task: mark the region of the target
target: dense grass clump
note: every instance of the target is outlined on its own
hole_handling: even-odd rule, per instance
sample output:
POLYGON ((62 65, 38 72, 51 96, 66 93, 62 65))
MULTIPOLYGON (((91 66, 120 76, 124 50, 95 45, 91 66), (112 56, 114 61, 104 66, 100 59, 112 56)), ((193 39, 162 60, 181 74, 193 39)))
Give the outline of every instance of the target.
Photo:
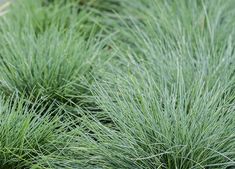
POLYGON ((89 100, 84 99, 90 96, 89 85, 91 85, 94 73, 105 61, 107 57, 105 52, 101 52, 105 47, 103 42, 99 40, 99 36, 92 33, 92 31, 87 39, 79 28, 81 23, 75 22, 72 26, 69 22, 76 21, 78 16, 82 20, 84 16, 70 14, 69 6, 63 7, 58 6, 39 9, 34 6, 39 2, 30 1, 26 5, 31 11, 32 16, 25 12, 18 17, 17 14, 11 14, 2 19, 1 36, 1 48, 0 52, 1 58, 1 65, 0 69, 1 75, 1 90, 8 95, 12 93, 17 92, 33 99, 32 96, 54 102, 63 104, 67 102, 80 105, 88 104, 89 100), (16 17, 17 21, 13 20, 12 15, 16 17), (24 23, 26 26, 19 26, 24 23), (55 13, 51 14, 51 9, 55 13))
MULTIPOLYGON (((234 68, 233 64, 234 56, 234 36, 233 32, 227 32, 234 20, 229 15, 233 15, 230 6, 232 2, 214 6, 221 13, 212 13, 208 3, 194 3, 190 4, 185 1, 176 2, 159 2, 151 1, 149 7, 142 6, 143 11, 141 18, 128 18, 129 22, 119 21, 125 25, 115 27, 119 29, 120 35, 115 41, 113 48, 119 57, 119 61, 109 67, 111 74, 105 74, 105 80, 97 83, 96 94, 96 99, 107 119, 111 119, 113 125, 107 126, 101 123, 99 119, 84 119, 88 126, 93 132, 87 139, 89 147, 93 147, 92 152, 94 159, 91 157, 94 163, 100 164, 105 168, 160 168, 165 169, 186 168, 234 168, 234 136, 233 131, 235 126, 234 121, 234 68), (193 23, 195 15, 203 14, 206 19, 203 27, 193 23), (193 13, 188 9, 189 5, 199 13, 193 13), (180 12, 185 12, 189 15, 180 15, 180 12), (185 6, 185 11, 177 11, 185 6), (177 18, 171 18, 173 12, 177 18), (156 8, 163 11, 158 13, 156 8), (218 22, 223 19, 224 24, 218 22), (164 9, 169 11, 164 13, 164 9)), ((131 9, 130 14, 136 13, 138 9, 131 9)))
POLYGON ((234 135, 233 131, 235 126, 234 121, 234 111, 233 104, 229 103, 231 96, 223 93, 231 89, 216 83, 211 90, 201 81, 197 82, 188 89, 183 84, 184 79, 180 73, 177 79, 177 84, 167 85, 167 83, 160 85, 150 76, 148 72, 140 71, 141 76, 135 77, 128 79, 124 77, 117 77, 120 81, 115 84, 115 88, 110 90, 110 86, 103 87, 99 89, 100 103, 107 116, 112 119, 115 127, 109 128, 96 121, 92 122, 88 122, 89 126, 94 132, 94 137, 98 140, 95 144, 94 154, 100 157, 105 166, 113 168, 170 168, 224 168, 234 165, 234 135))
POLYGON ((27 168, 33 165, 43 156, 57 151, 57 143, 59 143, 59 138, 62 138, 61 132, 65 129, 60 123, 60 117, 49 118, 49 110, 43 109, 38 110, 39 103, 33 105, 28 103, 22 99, 17 99, 13 100, 13 98, 8 100, 1 98, 0 107, 0 168, 27 168), (34 110, 37 109, 37 111, 34 110))
POLYGON ((0 17, 0 90, 2 94, 0 101, 0 168, 25 168, 112 169, 230 169, 235 168, 235 111, 234 107, 235 93, 235 65, 234 42, 235 35, 233 29, 235 21, 235 0, 121 0, 86 0, 23 0, 14 2, 4 15, 0 17))

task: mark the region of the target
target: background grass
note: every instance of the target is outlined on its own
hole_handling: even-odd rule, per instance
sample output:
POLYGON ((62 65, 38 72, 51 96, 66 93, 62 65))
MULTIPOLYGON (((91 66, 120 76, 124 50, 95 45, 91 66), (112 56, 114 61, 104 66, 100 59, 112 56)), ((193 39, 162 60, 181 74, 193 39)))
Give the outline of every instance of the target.
POLYGON ((16 91, 21 94, 32 99, 38 98, 58 104, 63 104, 68 102, 82 106, 89 103, 88 99, 90 95, 89 87, 92 83, 93 76, 99 67, 103 65, 108 58, 105 49, 105 39, 101 40, 101 36, 95 33, 96 25, 90 25, 90 33, 82 31, 83 22, 88 16, 80 11, 78 15, 72 11, 75 10, 72 3, 63 5, 60 3, 44 7, 40 1, 25 1, 25 3, 20 2, 14 5, 14 9, 17 13, 11 13, 2 19, 1 26, 1 71, 1 89, 8 95, 16 91))
POLYGON ((234 74, 235 70, 234 61, 234 12, 235 2, 231 0, 224 1, 220 0, 125 0, 121 1, 109 0, 105 1, 97 0, 84 1, 80 0, 61 1, 57 0, 24 0, 14 2, 9 8, 9 12, 0 17, 0 89, 1 93, 0 106, 0 168, 62 168, 117 169, 226 169, 235 167, 234 120, 234 74))
POLYGON ((59 147, 59 139, 63 137, 63 132, 66 128, 60 122, 61 117, 57 116, 51 119, 49 115, 50 109, 40 109, 36 108, 42 103, 36 103, 32 105, 26 101, 22 99, 17 99, 12 97, 12 99, 7 99, 1 98, 1 109, 0 113, 1 119, 0 127, 1 139, 0 137, 1 142, 0 146, 1 151, 0 156, 0 168, 27 168, 33 164, 41 158, 39 157, 45 155, 55 152, 59 147))

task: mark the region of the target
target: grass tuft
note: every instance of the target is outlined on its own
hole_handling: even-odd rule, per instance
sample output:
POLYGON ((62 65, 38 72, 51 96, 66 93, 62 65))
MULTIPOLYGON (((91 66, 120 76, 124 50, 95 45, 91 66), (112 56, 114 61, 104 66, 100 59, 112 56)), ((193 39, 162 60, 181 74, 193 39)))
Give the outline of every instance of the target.
MULTIPOLYGON (((84 16, 76 15, 71 14, 69 6, 63 7, 56 6, 45 8, 39 8, 39 2, 29 1, 25 6, 26 12, 20 12, 21 17, 16 14, 10 14, 2 19, 1 28, 1 48, 0 52, 1 62, 0 72, 1 82, 1 89, 5 94, 10 95, 15 92, 30 98, 34 99, 38 97, 46 101, 64 104, 70 102, 71 104, 84 105, 89 104, 89 98, 91 95, 89 89, 89 85, 91 85, 93 77, 99 68, 105 61, 107 57, 105 50, 105 40, 100 40, 101 38, 92 31, 87 39, 83 32, 79 29, 82 24, 78 22, 70 26, 66 23, 75 20, 77 16, 82 20, 84 16), (16 23, 12 17, 16 17, 16 23), (25 26, 19 26, 19 24, 25 24, 25 26), (67 18, 71 18, 69 21, 67 18)), ((90 29, 95 31, 95 26, 90 29)))
POLYGON ((51 118, 49 115, 50 111, 45 109, 38 109, 40 103, 30 104, 26 101, 22 99, 17 99, 12 97, 11 99, 7 99, 1 98, 0 105, 0 157, 0 167, 8 169, 13 168, 27 168, 34 164, 38 160, 40 159, 40 156, 46 155, 57 151, 56 140, 60 138, 60 133, 64 128, 60 123, 60 116, 51 118))
POLYGON ((126 169, 224 169, 235 168, 235 137, 234 133, 235 125, 234 93, 235 79, 234 55, 235 38, 233 29, 235 21, 234 0, 137 0, 124 0, 120 1, 110 0, 68 0, 22 0, 13 3, 6 14, 0 17, 0 91, 2 96, 0 100, 0 168, 49 168, 126 169))

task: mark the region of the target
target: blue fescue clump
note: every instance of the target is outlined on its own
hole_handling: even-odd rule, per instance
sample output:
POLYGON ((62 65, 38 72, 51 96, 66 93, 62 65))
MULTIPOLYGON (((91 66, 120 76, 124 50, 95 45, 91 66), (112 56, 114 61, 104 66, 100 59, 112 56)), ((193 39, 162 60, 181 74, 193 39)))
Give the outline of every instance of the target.
POLYGON ((235 96, 234 88, 235 82, 234 26, 235 20, 234 1, 210 0, 206 1, 194 0, 126 0, 119 1, 111 0, 73 0, 69 1, 49 0, 25 0, 14 2, 0 19, 0 168, 53 168, 120 169, 227 169, 235 167, 235 108, 234 104, 235 96))

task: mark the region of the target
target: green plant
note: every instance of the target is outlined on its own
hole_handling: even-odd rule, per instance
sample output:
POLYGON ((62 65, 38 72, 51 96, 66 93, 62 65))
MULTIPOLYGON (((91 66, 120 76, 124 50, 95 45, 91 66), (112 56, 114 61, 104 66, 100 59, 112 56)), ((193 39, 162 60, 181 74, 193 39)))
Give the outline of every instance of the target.
POLYGON ((0 168, 44 168, 133 169, 227 169, 235 167, 235 137, 234 132, 235 126, 234 101, 235 97, 234 88, 235 83, 234 50, 234 0, 137 0, 105 0, 71 0, 67 1, 53 0, 23 0, 17 2, 10 8, 10 12, 0 18, 0 90, 5 97, 0 100, 0 168))
POLYGON ((223 86, 219 83, 215 84, 212 89, 209 89, 206 84, 201 81, 196 82, 189 88, 184 85, 184 78, 180 72, 180 67, 178 67, 179 75, 177 79, 177 83, 169 85, 163 81, 161 85, 146 70, 138 70, 139 76, 122 77, 121 75, 116 76, 117 81, 111 86, 106 83, 102 85, 97 89, 98 93, 99 106, 103 109, 106 114, 107 118, 112 119, 114 126, 110 128, 99 122, 99 119, 93 118, 93 120, 84 120, 84 122, 93 133, 92 134, 86 133, 87 143, 91 148, 86 151, 94 155, 90 158, 93 163, 97 163, 106 168, 157 168, 168 169, 179 168, 183 169, 194 168, 225 168, 230 166, 234 166, 234 126, 234 105, 230 102, 234 97, 229 94, 224 94, 228 91, 232 89, 228 86, 223 86))
POLYGON ((41 104, 39 102, 32 104, 22 99, 17 99, 15 96, 10 99, 5 99, 1 98, 0 103, 0 168, 27 168, 34 164, 38 160, 40 159, 40 156, 47 155, 51 153, 53 154, 58 148, 56 144, 61 137, 62 139, 62 132, 65 128, 60 123, 60 117, 56 116, 52 118, 48 115, 50 114, 49 110, 38 108, 41 104))
MULTIPOLYGON (((52 7, 53 13, 50 12, 51 7, 40 9, 39 7, 29 8, 32 12, 32 16, 25 12, 19 12, 21 16, 16 16, 19 14, 8 14, 18 18, 17 22, 11 17, 2 18, 1 29, 1 48, 0 52, 1 62, 0 68, 1 90, 8 95, 12 93, 17 92, 22 95, 29 96, 33 99, 39 97, 46 101, 54 102, 58 104, 70 103, 83 105, 88 104, 90 95, 89 87, 92 83, 93 76, 97 70, 105 61, 107 57, 105 50, 105 40, 101 41, 99 36, 91 32, 88 38, 85 37, 83 32, 79 29, 81 22, 75 22, 72 26, 66 23, 75 20, 77 15, 73 15, 69 13, 69 5, 63 8, 56 7, 52 7), (25 26, 21 25, 23 22, 23 16, 25 26), (72 18, 69 20, 66 18, 72 18)), ((26 7, 36 6, 39 2, 29 1, 26 7)), ((81 20, 84 18, 82 14, 81 20)))
POLYGON ((121 25, 114 27, 120 32, 119 37, 112 44, 113 49, 117 54, 117 60, 107 68, 109 73, 104 74, 104 81, 97 81, 95 90, 97 103, 106 119, 113 123, 108 126, 92 115, 84 118, 83 122, 92 132, 83 133, 88 146, 93 148, 85 152, 90 155, 90 163, 98 164, 104 168, 123 168, 127 169, 136 168, 186 169, 191 168, 200 169, 231 168, 235 167, 234 156, 235 149, 233 131, 235 126, 234 121, 234 68, 233 64, 234 56, 234 36, 233 31, 229 31, 233 19, 228 15, 233 13, 230 8, 233 4, 232 0, 224 4, 220 1, 214 7, 221 12, 213 13, 209 5, 213 2, 189 4, 185 1, 162 2, 149 1, 145 4, 151 4, 150 8, 142 6, 143 12, 146 8, 146 13, 142 14, 142 19, 130 18, 129 23, 121 17, 121 25), (202 12, 206 19, 205 24, 206 26, 202 28, 198 25, 191 22, 202 12), (197 13, 189 13, 188 5, 194 8, 197 13), (186 7, 180 12, 180 6, 186 7), (190 14, 181 16, 181 12, 190 14), (218 23, 222 20, 225 24, 218 23), (162 12, 157 12, 157 8, 162 12), (170 6, 171 2, 175 5, 170 6))

